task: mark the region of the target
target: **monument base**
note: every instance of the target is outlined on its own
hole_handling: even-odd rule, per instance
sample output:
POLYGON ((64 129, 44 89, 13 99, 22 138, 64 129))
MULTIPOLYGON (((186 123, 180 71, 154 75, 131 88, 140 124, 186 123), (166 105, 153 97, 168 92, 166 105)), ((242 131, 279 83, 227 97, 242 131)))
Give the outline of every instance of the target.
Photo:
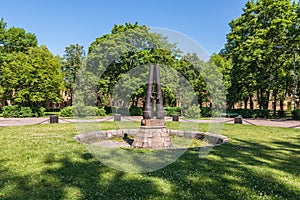
POLYGON ((141 122, 141 126, 164 126, 165 128, 165 120, 163 119, 142 119, 141 122))
POLYGON ((171 138, 170 140, 169 132, 165 126, 141 126, 132 145, 135 148, 139 148, 158 149, 168 149, 172 148, 171 138))

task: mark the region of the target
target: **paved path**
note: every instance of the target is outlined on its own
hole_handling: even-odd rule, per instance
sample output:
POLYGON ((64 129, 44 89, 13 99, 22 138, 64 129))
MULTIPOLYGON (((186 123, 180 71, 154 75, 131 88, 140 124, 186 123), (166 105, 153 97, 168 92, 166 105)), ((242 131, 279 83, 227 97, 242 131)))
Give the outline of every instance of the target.
MULTIPOLYGON (((292 120, 271 120, 251 119, 243 119, 243 123, 245 124, 261 126, 287 127, 292 128, 300 128, 300 121, 292 120)), ((9 126, 20 126, 25 125, 42 124, 46 124, 50 123, 50 122, 49 118, 45 117, 41 118, 0 118, 0 127, 9 126)), ((88 120, 79 120, 73 119, 59 118, 59 123, 84 122, 90 121, 95 122, 109 121, 113 121, 115 119, 111 116, 106 116, 98 119, 88 120)), ((222 118, 224 119, 212 120, 181 120, 179 121, 188 122, 209 123, 221 122, 233 124, 234 119, 230 118, 222 118)), ((122 117, 122 121, 134 121, 138 122, 143 118, 139 116, 134 116, 132 117, 122 117)), ((166 121, 172 121, 172 117, 165 117, 166 121)))

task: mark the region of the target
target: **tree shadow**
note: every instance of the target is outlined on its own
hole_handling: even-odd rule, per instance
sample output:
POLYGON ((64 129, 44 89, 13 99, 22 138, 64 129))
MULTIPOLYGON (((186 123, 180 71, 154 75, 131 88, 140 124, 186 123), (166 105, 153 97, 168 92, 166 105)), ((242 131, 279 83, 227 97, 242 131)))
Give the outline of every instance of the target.
POLYGON ((198 158, 199 151, 189 150, 171 165, 159 170, 142 174, 130 174, 112 169, 95 160, 92 154, 85 152, 77 152, 71 155, 64 155, 60 157, 49 153, 44 159, 44 168, 40 173, 26 176, 15 175, 10 169, 5 167, 5 161, 0 161, 0 186, 0 191, 6 190, 5 194, 0 194, 0 199, 123 199, 244 199, 299 199, 300 193, 300 188, 280 180, 270 172, 287 174, 294 178, 298 177, 300 163, 297 159, 300 152, 299 138, 295 138, 295 144, 284 141, 275 141, 271 144, 262 144, 241 140, 214 148, 206 158, 198 158), (13 185, 12 189, 7 189, 7 185, 13 185), (284 154, 284 159, 280 155, 282 150, 284 154))

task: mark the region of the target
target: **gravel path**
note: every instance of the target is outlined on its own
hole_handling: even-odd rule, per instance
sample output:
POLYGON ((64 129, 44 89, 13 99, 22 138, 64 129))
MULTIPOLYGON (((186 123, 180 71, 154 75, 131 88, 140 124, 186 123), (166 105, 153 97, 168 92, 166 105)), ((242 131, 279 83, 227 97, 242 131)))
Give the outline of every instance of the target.
MULTIPOLYGON (((252 119, 243 119, 243 124, 255 125, 260 126, 266 126, 283 127, 296 128, 300 128, 300 121, 292 120, 274 120, 252 119)), ((50 118, 44 117, 42 118, 0 118, 0 127, 9 126, 20 126, 24 125, 43 124, 49 124, 50 122, 50 118)), ((211 123, 218 122, 222 122, 232 124, 234 123, 234 119, 230 118, 223 118, 225 119, 211 120, 181 120, 179 121, 186 122, 211 123)), ((134 116, 130 117, 122 117, 122 121, 135 121, 139 122, 142 118, 143 117, 137 116, 134 116)), ((77 120, 73 119, 59 118, 59 123, 81 122, 85 121, 86 122, 87 120, 77 120)), ((88 120, 90 121, 100 122, 103 121, 114 121, 114 118, 111 116, 106 116, 101 118, 93 120, 88 120)), ((172 121, 172 117, 165 117, 166 121, 172 121)))

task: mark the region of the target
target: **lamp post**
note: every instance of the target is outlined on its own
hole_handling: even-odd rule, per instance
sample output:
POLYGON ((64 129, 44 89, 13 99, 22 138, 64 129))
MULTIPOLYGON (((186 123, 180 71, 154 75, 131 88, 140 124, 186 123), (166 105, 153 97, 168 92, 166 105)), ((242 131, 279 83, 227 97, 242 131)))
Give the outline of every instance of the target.
MULTIPOLYGON (((293 64, 294 70, 293 68, 294 73, 293 80, 294 84, 293 82, 294 86, 293 96, 294 104, 294 111, 295 111, 297 106, 296 105, 296 100, 297 86, 296 84, 297 80, 296 82, 297 76, 296 69, 296 65, 297 51, 300 49, 297 47, 295 47, 292 49, 293 53, 293 64)), ((281 46, 275 46, 275 48, 280 49, 286 49, 285 47, 281 46)))

